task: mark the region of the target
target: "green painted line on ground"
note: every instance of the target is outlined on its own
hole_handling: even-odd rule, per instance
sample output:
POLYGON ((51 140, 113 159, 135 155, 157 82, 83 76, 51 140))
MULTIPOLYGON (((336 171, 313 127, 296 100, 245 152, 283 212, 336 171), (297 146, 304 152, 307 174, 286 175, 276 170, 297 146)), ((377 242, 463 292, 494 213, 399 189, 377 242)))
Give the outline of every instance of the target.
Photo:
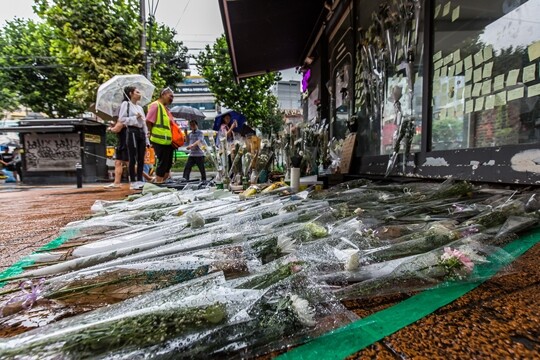
MULTIPOLYGON (((23 272, 24 268, 34 264, 36 262, 29 257, 23 257, 22 259, 15 263, 4 271, 0 272, 0 279, 8 278, 19 274, 23 272)), ((73 230, 68 230, 63 232, 55 239, 38 249, 38 251, 45 251, 52 250, 57 248, 67 241, 74 237, 77 231, 73 230)), ((0 289, 6 285, 6 282, 0 282, 0 289)))
POLYGON ((278 357, 280 359, 343 359, 415 322, 464 295, 492 277, 500 270, 522 255, 540 241, 540 229, 537 229, 514 241, 503 248, 504 252, 492 254, 489 258, 490 262, 476 266, 474 275, 481 280, 467 283, 456 283, 446 282, 437 287, 427 290, 393 306, 323 335, 278 357))

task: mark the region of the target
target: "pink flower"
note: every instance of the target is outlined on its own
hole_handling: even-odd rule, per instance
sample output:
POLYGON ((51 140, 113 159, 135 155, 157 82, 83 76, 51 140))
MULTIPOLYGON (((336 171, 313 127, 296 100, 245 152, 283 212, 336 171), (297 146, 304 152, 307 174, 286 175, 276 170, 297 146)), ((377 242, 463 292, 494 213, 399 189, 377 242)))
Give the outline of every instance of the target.
POLYGON ((444 252, 441 257, 441 261, 449 260, 453 258, 459 261, 463 266, 465 268, 470 272, 472 271, 474 267, 474 263, 472 261, 469 257, 459 250, 450 248, 451 247, 445 247, 444 252))

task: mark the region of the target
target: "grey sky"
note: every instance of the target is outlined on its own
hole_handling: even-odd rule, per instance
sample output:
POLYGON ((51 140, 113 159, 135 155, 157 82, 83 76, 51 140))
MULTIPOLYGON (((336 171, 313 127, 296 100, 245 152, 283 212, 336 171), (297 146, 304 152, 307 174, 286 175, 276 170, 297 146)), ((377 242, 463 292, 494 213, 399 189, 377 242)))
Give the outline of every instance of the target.
MULTIPOLYGON (((188 48, 201 48, 205 45, 211 43, 224 32, 217 0, 159 0, 156 15, 157 20, 177 30, 179 40, 183 41, 188 48)), ((10 20, 15 17, 37 19, 39 18, 32 11, 33 0, 0 0, 0 26, 3 26, 6 20, 10 20)), ((154 4, 158 2, 158 0, 154 0, 154 4)))
MULTIPOLYGON (((218 0, 160 0, 155 14, 158 21, 176 29, 178 41, 179 39, 190 49, 190 53, 195 54, 202 48, 207 44, 213 43, 223 32, 223 26, 219 9, 218 0)), ((0 0, 0 27, 4 25, 5 21, 13 19, 14 17, 27 18, 38 20, 39 19, 33 12, 32 7, 34 0, 0 0)), ((290 70, 282 72, 283 80, 300 79, 299 75, 290 70)), ((156 4, 159 0, 147 0, 146 3, 152 3, 156 4)), ((148 4, 147 6, 147 14, 149 13, 148 4)), ((195 69, 191 69, 195 74, 195 69)))

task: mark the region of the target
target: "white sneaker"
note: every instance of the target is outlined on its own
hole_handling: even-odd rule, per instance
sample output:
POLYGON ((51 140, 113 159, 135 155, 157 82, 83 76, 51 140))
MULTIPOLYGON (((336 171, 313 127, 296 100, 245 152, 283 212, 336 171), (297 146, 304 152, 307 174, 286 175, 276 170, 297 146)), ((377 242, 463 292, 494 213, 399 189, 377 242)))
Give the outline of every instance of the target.
POLYGON ((133 190, 139 190, 143 188, 144 184, 145 183, 137 181, 130 184, 130 189, 133 190))
POLYGON ((121 186, 114 183, 112 183, 103 187, 106 189, 109 189, 118 188, 121 186))

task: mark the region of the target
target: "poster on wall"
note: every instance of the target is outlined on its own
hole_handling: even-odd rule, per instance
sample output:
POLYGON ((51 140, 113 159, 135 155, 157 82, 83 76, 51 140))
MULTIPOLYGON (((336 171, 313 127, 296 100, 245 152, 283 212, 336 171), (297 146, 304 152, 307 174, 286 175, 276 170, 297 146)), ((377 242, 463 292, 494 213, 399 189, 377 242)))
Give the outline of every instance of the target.
POLYGON ((26 171, 73 171, 76 164, 81 162, 81 150, 80 135, 76 133, 68 133, 64 134, 26 134, 24 138, 24 144, 26 167, 26 171))

